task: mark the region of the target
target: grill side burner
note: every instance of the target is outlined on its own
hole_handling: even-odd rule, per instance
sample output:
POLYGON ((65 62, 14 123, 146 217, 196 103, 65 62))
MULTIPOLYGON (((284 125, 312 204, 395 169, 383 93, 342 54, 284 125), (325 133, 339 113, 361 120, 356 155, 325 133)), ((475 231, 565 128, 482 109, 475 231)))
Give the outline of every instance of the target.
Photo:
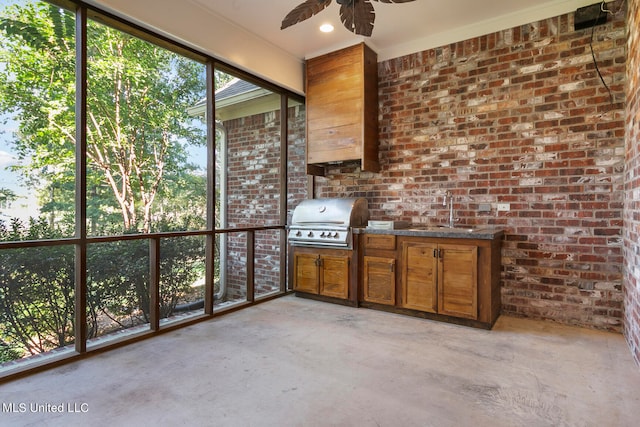
POLYGON ((292 245, 323 247, 353 248, 352 227, 362 227, 366 225, 369 217, 367 200, 363 198, 328 198, 326 199, 309 199, 301 202, 294 211, 288 234, 288 240, 292 245))

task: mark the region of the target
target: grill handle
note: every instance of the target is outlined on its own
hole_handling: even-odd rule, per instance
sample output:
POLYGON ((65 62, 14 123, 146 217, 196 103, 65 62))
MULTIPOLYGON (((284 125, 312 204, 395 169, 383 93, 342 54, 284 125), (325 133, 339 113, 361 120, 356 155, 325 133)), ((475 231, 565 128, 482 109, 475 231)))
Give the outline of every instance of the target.
MULTIPOLYGON (((343 221, 339 221, 335 220, 333 221, 323 221, 320 224, 345 224, 345 222, 343 221)), ((319 221, 297 221, 296 224, 319 224, 318 222, 319 221)))

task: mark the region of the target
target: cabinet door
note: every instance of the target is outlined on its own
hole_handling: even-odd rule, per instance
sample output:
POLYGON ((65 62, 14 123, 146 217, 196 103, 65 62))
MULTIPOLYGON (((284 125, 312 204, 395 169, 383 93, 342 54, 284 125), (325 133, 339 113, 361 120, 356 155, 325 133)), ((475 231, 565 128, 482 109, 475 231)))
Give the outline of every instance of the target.
POLYGON ((363 293, 363 297, 364 301, 389 305, 395 305, 395 258, 389 258, 368 256, 364 256, 363 260, 364 264, 363 293))
POLYGON ((402 251, 402 299, 401 306, 407 308, 431 312, 436 312, 437 308, 437 290, 436 285, 438 260, 435 256, 438 245, 430 243, 403 242, 402 251))
POLYGON ((319 254, 296 253, 294 256, 294 280, 293 287, 295 291, 305 292, 309 293, 318 294, 319 274, 318 276, 319 254))
POLYGON ((350 258, 347 256, 334 256, 320 255, 320 294, 326 296, 344 299, 347 299, 349 295, 349 262, 350 258))
POLYGON ((477 304, 477 247, 473 246, 446 244, 440 244, 439 249, 440 255, 438 269, 439 282, 438 299, 438 312, 442 314, 473 319, 477 319, 478 315, 477 304))

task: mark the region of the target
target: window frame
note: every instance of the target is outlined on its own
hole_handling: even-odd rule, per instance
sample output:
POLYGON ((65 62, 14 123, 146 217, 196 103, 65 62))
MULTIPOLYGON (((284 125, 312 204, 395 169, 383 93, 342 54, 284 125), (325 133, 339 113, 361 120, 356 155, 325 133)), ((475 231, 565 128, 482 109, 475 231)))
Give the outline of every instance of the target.
POLYGON ((77 0, 41 0, 61 7, 75 14, 76 26, 76 189, 75 197, 76 225, 74 237, 33 241, 16 241, 0 242, 0 250, 46 246, 73 245, 75 249, 75 334, 74 351, 52 355, 34 363, 16 364, 9 369, 0 371, 0 383, 31 373, 74 360, 95 352, 116 347, 182 327, 284 295, 289 291, 286 285, 287 246, 286 242, 288 162, 289 132, 288 114, 289 100, 305 104, 304 97, 165 36, 103 10, 98 7, 77 0), (87 129, 87 28, 89 18, 206 65, 207 79, 207 228, 202 230, 109 236, 88 236, 87 231, 87 162, 86 151, 87 129), (278 225, 215 230, 214 204, 215 184, 215 128, 214 70, 224 71, 280 95, 280 138, 281 174, 280 221, 278 225), (124 338, 87 348, 87 245, 127 240, 147 240, 149 245, 151 319, 149 331, 128 335, 124 338), (160 240, 164 239, 190 236, 206 236, 205 256, 206 274, 205 308, 203 314, 161 327, 159 313, 159 280, 160 240), (247 269, 248 283, 246 303, 237 305, 230 309, 214 312, 213 269, 215 236, 231 232, 247 232, 247 269), (256 299, 254 293, 253 257, 256 231, 280 229, 281 265, 280 293, 256 299))

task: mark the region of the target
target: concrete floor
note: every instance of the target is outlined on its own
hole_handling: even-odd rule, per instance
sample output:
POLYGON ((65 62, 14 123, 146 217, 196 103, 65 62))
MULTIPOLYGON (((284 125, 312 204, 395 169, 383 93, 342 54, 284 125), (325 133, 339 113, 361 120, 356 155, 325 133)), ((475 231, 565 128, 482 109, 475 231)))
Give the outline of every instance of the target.
POLYGON ((0 386, 0 426, 136 426, 147 425, 170 426, 619 426, 637 426, 640 419, 640 368, 635 364, 621 335, 502 316, 491 332, 371 310, 346 307, 289 296, 0 386), (52 412, 62 405, 63 413, 52 412))

